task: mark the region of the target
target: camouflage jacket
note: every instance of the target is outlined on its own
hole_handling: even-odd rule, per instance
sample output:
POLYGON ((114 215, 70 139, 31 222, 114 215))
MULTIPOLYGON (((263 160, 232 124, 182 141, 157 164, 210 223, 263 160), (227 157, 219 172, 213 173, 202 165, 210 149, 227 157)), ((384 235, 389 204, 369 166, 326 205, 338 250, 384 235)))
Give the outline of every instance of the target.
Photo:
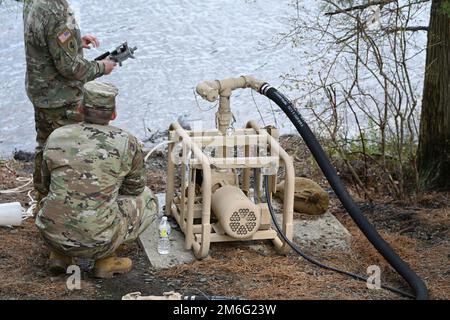
POLYGON ((27 94, 35 107, 44 108, 56 108, 78 103, 82 98, 82 92, 83 84, 104 75, 104 64, 99 62, 84 60, 81 35, 73 10, 69 6, 66 0, 25 0, 23 9, 24 35, 27 66, 26 82, 27 94))
POLYGON ((43 172, 43 181, 49 192, 37 217, 36 224, 47 240, 61 245, 68 249, 79 247, 92 247, 104 245, 114 240, 120 228, 120 212, 116 203, 118 195, 128 195, 135 196, 139 195, 144 191, 146 184, 146 179, 143 156, 140 144, 134 136, 116 127, 81 123, 63 127, 56 130, 50 135, 44 151, 43 172))

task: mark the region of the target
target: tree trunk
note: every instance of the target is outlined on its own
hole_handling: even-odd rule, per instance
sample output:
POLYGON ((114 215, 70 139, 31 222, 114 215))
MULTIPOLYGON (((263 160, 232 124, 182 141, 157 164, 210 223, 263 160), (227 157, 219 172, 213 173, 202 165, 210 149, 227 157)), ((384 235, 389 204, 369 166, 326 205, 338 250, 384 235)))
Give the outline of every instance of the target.
POLYGON ((423 97, 418 159, 419 169, 423 185, 427 190, 450 190, 450 19, 449 15, 444 13, 441 9, 445 0, 432 0, 431 17, 428 36, 426 67, 423 97))

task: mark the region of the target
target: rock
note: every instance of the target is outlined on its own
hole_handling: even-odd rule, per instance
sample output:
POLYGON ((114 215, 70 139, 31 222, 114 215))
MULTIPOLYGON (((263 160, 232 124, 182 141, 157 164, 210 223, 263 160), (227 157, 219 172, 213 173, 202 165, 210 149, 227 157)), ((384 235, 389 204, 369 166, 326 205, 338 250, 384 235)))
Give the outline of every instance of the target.
POLYGON ((34 153, 22 151, 23 150, 15 150, 13 154, 14 159, 18 161, 27 162, 35 161, 34 160, 34 153))
MULTIPOLYGON (((328 193, 315 182, 311 180, 303 178, 295 178, 295 185, 294 208, 295 212, 311 215, 322 215, 326 213, 329 207, 330 201, 328 193)), ((276 195, 279 199, 284 200, 284 181, 277 186, 277 191, 276 195)))

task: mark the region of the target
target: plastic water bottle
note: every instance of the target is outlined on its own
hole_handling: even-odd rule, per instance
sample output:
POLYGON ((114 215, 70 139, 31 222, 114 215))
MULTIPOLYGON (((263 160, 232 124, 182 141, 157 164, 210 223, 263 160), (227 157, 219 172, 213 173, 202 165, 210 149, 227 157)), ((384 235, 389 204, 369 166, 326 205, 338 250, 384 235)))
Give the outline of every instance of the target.
POLYGON ((168 220, 166 216, 164 216, 161 221, 158 230, 159 228, 159 234, 158 247, 157 249, 159 254, 164 255, 166 255, 170 253, 170 241, 169 236, 171 232, 171 228, 169 224, 168 220))

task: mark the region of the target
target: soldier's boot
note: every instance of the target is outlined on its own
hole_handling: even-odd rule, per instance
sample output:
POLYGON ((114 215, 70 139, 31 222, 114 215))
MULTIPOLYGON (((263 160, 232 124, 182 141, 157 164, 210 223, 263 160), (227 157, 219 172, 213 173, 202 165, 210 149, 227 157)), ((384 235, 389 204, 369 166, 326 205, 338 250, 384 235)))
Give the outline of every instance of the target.
POLYGON ((115 256, 111 256, 106 258, 100 259, 96 261, 94 269, 95 277, 100 278, 104 278, 106 279, 113 278, 114 275, 119 274, 125 274, 131 271, 133 264, 131 259, 127 258, 120 258, 115 256))
POLYGON ((51 251, 48 263, 49 265, 49 270, 54 274, 64 274, 66 273, 69 266, 73 264, 73 259, 60 253, 55 251, 51 251))

